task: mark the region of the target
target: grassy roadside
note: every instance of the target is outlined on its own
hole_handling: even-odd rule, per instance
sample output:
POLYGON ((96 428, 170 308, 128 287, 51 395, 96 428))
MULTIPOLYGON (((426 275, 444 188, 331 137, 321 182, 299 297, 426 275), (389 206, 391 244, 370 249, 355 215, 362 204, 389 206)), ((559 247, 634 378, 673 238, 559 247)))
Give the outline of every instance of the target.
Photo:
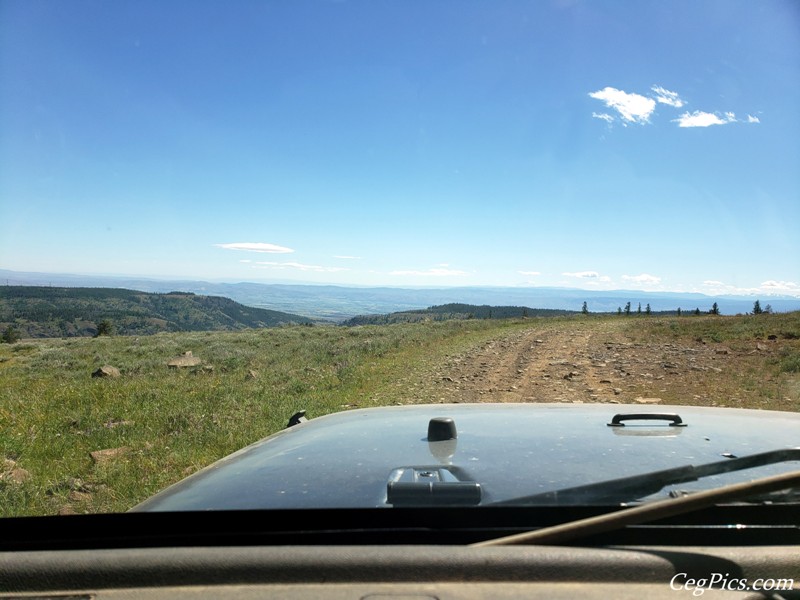
MULTIPOLYGON (((708 398, 713 398, 712 406, 795 411, 799 410, 797 399, 800 395, 800 312, 722 317, 714 316, 667 318, 630 318, 622 331, 628 340, 651 348, 673 343, 707 349, 722 359, 725 369, 703 368, 700 374, 686 379, 684 387, 673 387, 669 402, 705 405, 708 398)), ((641 391, 642 395, 649 395, 649 390, 643 386, 641 391)))
POLYGON ((0 516, 65 513, 123 511, 157 491, 217 459, 284 427, 289 416, 303 408, 313 417, 348 408, 402 402, 404 392, 390 383, 442 355, 528 325, 524 322, 477 320, 352 328, 302 326, 234 332, 162 334, 151 336, 35 340, 0 346, 0 449, 5 475, 0 481, 0 516), (194 368, 168 369, 168 360, 189 350, 204 363, 194 368), (91 378, 92 371, 103 365, 117 366, 121 374, 119 378, 91 378), (111 456, 91 453, 118 448, 111 456), (9 481, 11 470, 18 481, 9 481))

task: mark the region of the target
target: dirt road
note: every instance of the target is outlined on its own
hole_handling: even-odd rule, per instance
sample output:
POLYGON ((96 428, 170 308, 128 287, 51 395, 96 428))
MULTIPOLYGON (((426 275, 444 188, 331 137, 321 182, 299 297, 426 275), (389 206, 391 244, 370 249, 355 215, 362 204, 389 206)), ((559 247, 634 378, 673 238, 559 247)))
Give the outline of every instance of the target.
POLYGON ((776 350, 765 344, 753 342, 751 346, 735 349, 702 340, 645 343, 633 341, 625 332, 624 324, 613 321, 583 323, 572 321, 554 325, 535 326, 486 343, 461 354, 449 356, 429 371, 421 381, 412 385, 414 402, 588 402, 662 404, 682 404, 798 410, 797 390, 776 384, 763 369, 764 362, 776 350), (775 389, 769 391, 765 400, 765 389, 772 385, 775 389))

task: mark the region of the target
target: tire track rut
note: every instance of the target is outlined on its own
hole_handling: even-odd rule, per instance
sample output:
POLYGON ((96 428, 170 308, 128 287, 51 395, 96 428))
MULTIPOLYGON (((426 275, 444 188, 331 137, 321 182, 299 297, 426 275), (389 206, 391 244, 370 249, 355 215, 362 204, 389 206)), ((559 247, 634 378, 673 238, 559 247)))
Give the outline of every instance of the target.
MULTIPOLYGON (((408 381, 396 383, 408 392, 403 403, 440 402, 596 402, 620 404, 687 404, 713 406, 766 407, 753 390, 747 391, 746 380, 736 381, 749 369, 755 368, 779 349, 759 342, 734 351, 723 344, 710 344, 703 340, 679 340, 671 339, 636 341, 625 333, 626 322, 604 321, 569 321, 557 323, 532 323, 530 328, 516 331, 447 357, 423 373, 409 374, 408 381)), ((796 399, 788 396, 780 399, 779 405, 795 406, 796 399)))

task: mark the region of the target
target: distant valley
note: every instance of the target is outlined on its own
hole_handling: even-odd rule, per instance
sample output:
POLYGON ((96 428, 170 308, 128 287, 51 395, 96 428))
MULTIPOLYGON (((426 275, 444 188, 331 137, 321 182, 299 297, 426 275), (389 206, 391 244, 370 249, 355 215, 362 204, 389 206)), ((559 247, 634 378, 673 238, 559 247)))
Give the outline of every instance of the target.
POLYGON ((122 288, 155 293, 178 291, 229 298, 243 305, 298 315, 311 319, 339 322, 361 315, 380 315, 397 312, 425 309, 429 307, 455 303, 475 305, 514 306, 571 311, 580 311, 585 301, 590 312, 615 312, 630 302, 634 311, 649 304, 653 312, 682 310, 708 312, 716 301, 722 314, 744 314, 752 311, 756 298, 765 307, 768 303, 775 312, 800 311, 800 298, 787 296, 711 296, 693 293, 646 292, 635 290, 595 291, 565 288, 519 287, 463 287, 439 288, 359 287, 301 284, 270 284, 246 282, 234 283, 181 280, 164 280, 124 277, 109 277, 17 272, 0 269, 0 284, 45 286, 122 288))

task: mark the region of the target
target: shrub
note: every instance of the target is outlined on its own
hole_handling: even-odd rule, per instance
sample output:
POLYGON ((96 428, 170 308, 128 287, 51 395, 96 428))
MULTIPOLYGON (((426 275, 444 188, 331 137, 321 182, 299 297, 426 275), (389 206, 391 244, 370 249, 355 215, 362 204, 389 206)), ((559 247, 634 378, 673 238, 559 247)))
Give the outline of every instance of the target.
POLYGON ((103 319, 97 326, 97 332, 95 338, 103 335, 112 335, 114 328, 112 322, 107 319, 103 319))
POLYGON ((13 344, 20 340, 20 334, 13 326, 9 325, 5 329, 0 337, 0 341, 3 343, 13 344))

